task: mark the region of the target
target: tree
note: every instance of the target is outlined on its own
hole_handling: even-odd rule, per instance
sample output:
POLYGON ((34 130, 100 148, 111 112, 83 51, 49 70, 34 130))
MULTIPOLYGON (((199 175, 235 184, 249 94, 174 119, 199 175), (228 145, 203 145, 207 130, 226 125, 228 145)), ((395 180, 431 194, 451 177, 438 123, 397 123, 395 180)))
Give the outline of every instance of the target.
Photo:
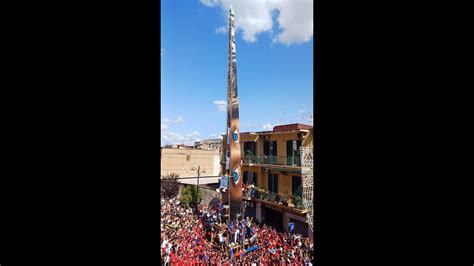
POLYGON ((164 175, 160 181, 161 183, 161 196, 167 198, 175 197, 178 195, 180 184, 178 180, 179 175, 174 173, 164 175))
POLYGON ((200 190, 199 191, 199 200, 197 196, 196 189, 191 185, 186 185, 188 186, 184 187, 179 198, 179 201, 186 206, 197 206, 197 204, 199 204, 202 199, 202 194, 200 190))
POLYGON ((189 207, 189 206, 192 201, 192 197, 190 187, 191 186, 187 186, 182 189, 180 197, 179 196, 179 201, 184 205, 187 207, 189 207))
POLYGON ((193 206, 197 206, 200 203, 202 199, 202 195, 201 190, 197 189, 191 189, 192 200, 193 206))

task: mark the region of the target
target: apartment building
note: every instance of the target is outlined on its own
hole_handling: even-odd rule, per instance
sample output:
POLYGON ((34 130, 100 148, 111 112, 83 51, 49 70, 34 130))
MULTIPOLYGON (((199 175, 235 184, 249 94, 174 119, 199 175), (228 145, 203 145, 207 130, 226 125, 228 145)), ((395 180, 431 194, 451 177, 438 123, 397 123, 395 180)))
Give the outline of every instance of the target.
MULTIPOLYGON (((312 233, 307 222, 306 214, 308 210, 303 207, 302 192, 302 178, 304 169, 301 164, 300 147, 313 147, 313 126, 298 124, 274 126, 273 131, 249 132, 240 132, 240 142, 242 157, 242 168, 244 187, 243 200, 247 203, 246 215, 252 217, 258 221, 271 225, 282 231, 288 231, 288 222, 294 222, 296 232, 312 238, 312 233), (253 188, 248 187, 253 184, 253 188)), ((225 155, 221 152, 221 171, 225 173, 225 155)), ((223 139, 223 147, 226 147, 226 135, 223 139)))
POLYGON ((208 140, 204 140, 195 142, 194 147, 194 148, 212 150, 220 150, 222 143, 222 139, 206 139, 208 140))

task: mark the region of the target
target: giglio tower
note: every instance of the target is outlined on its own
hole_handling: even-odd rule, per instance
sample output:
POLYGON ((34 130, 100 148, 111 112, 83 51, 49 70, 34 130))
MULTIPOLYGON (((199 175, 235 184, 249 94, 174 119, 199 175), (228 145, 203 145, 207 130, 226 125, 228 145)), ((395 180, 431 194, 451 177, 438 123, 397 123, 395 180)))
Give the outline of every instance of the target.
POLYGON ((229 36, 228 59, 228 78, 227 101, 227 135, 226 158, 226 172, 229 180, 230 206, 230 219, 234 220, 237 214, 241 212, 242 198, 242 185, 241 162, 240 136, 239 127, 239 110, 238 97, 237 80, 236 57, 235 35, 234 24, 234 10, 232 5, 229 11, 229 36))

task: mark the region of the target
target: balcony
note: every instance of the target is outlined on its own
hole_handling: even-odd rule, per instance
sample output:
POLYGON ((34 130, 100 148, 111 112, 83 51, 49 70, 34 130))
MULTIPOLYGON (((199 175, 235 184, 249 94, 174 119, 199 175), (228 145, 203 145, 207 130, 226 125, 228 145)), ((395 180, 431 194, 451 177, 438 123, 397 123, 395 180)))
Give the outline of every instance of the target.
POLYGON ((261 188, 256 187, 254 188, 245 187, 242 195, 244 199, 251 200, 260 201, 264 203, 270 203, 283 209, 295 211, 300 214, 305 214, 308 210, 304 206, 302 197, 299 196, 289 195, 267 191, 261 188))
POLYGON ((243 163, 246 164, 265 164, 274 165, 295 166, 301 166, 301 158, 298 156, 279 156, 259 155, 245 155, 241 158, 243 158, 243 163))

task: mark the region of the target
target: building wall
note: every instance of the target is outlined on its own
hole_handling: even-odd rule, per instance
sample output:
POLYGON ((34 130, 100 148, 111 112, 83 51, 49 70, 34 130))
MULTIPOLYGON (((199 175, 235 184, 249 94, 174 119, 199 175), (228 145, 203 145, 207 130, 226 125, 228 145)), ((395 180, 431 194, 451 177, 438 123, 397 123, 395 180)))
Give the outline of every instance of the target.
MULTIPOLYGON (((277 141, 277 156, 281 156, 285 157, 287 156, 286 145, 287 140, 297 140, 298 134, 297 132, 287 132, 289 133, 276 134, 272 134, 268 135, 269 137, 268 141, 277 141)), ((264 155, 264 135, 257 136, 252 134, 253 135, 247 134, 242 134, 241 137, 241 154, 245 154, 243 149, 244 145, 244 142, 252 141, 256 141, 256 149, 257 155, 264 155)), ((302 135, 309 133, 301 132, 302 135)))
POLYGON ((279 175, 278 180, 278 192, 284 194, 291 195, 291 177, 286 175, 279 175))
MULTIPOLYGON (((276 134, 270 134, 268 140, 273 141, 277 141, 277 156, 282 156, 278 158, 284 161, 287 156, 286 145, 288 140, 298 140, 298 132, 286 132, 288 133, 276 134)), ((287 173, 285 176, 280 173, 278 179, 278 192, 283 194, 292 195, 293 188, 292 187, 292 176, 296 176, 301 178, 301 174, 293 173, 287 173)), ((257 141, 256 149, 257 155, 264 155, 264 148, 263 150, 264 143, 264 135, 257 136, 252 134, 241 134, 241 144, 242 150, 244 145, 243 143, 247 141, 257 141)), ((265 172, 262 167, 243 167, 243 171, 252 171, 257 173, 258 186, 268 191, 268 173, 265 172)), ((305 136, 306 135, 312 138, 311 130, 310 133, 300 132, 301 136, 305 136)), ((309 140, 301 143, 303 144, 310 143, 309 140)), ((278 173, 277 171, 272 173, 278 173)))
MULTIPOLYGON (((281 172, 277 171, 272 171, 270 172, 278 175, 278 193, 286 194, 288 195, 292 195, 293 188, 292 185, 292 180, 293 176, 295 176, 301 178, 301 174, 293 173, 289 173, 287 172, 284 176, 281 172)), ((268 190, 268 173, 262 170, 264 168, 256 167, 243 167, 243 171, 252 171, 257 173, 257 186, 266 190, 268 190)))
POLYGON ((215 150, 217 151, 217 153, 214 154, 213 165, 213 175, 215 176, 220 175, 218 176, 222 175, 221 171, 220 158, 220 154, 218 152, 219 150, 215 150))
MULTIPOLYGON (((268 140, 273 141, 277 141, 277 156, 282 156, 278 158, 280 159, 286 160, 287 152, 286 150, 287 140, 298 140, 298 132, 285 132, 278 134, 269 134, 268 140)), ((297 173, 286 171, 284 175, 278 171, 270 171, 273 173, 278 174, 278 193, 292 195, 293 188, 292 185, 292 180, 293 176, 301 178, 301 173, 297 173)), ((307 231, 307 235, 312 239, 312 234, 306 221, 306 216, 297 215, 269 207, 268 208, 280 211, 283 215, 282 221, 284 230, 287 231, 287 226, 291 219, 304 223, 305 225, 301 226, 301 224, 297 226, 299 230, 307 231)), ((256 172, 257 186, 266 190, 268 190, 268 173, 264 171, 264 168, 260 166, 243 166, 241 171, 256 172)), ((264 135, 262 134, 254 135, 256 134, 244 134, 241 135, 241 144, 242 154, 244 154, 243 148, 246 141, 256 141, 256 149, 257 155, 264 155, 264 135)), ((256 203, 255 210, 255 216, 258 221, 265 220, 265 208, 260 203, 256 203)), ((299 132, 302 137, 307 136, 304 138, 300 138, 303 147, 312 144, 313 135, 311 129, 309 133, 305 132, 299 132)), ((224 146, 226 139, 224 136, 224 146)))
POLYGON ((218 150, 183 149, 175 149, 163 148, 161 151, 161 176, 172 173, 176 173, 181 177, 197 177, 197 167, 200 166, 201 176, 218 176, 220 172, 219 165, 219 154, 218 150), (194 166, 196 170, 191 170, 194 166), (187 160, 187 156, 189 156, 189 160, 187 160))

